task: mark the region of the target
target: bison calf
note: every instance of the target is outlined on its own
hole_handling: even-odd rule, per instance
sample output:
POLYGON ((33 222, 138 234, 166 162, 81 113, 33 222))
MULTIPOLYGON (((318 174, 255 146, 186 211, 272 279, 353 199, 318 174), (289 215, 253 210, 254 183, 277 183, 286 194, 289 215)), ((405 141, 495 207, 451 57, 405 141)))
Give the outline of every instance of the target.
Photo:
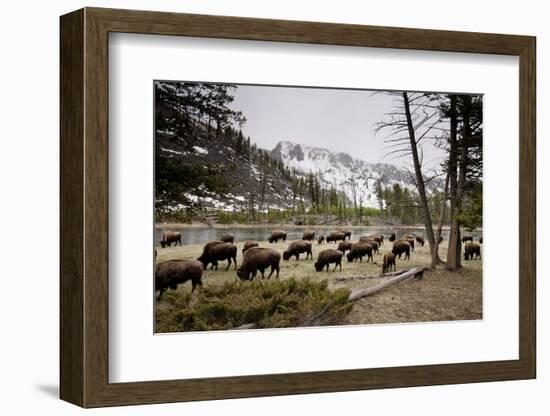
POLYGON ((396 239, 396 234, 392 232, 390 235, 389 240, 390 242, 394 242, 396 239))
POLYGON ((335 264, 333 272, 339 266, 342 272, 341 260, 343 255, 340 251, 333 249, 326 249, 319 253, 317 261, 314 265, 317 272, 321 271, 326 267, 328 273, 329 269, 329 265, 333 263, 335 264))
POLYGON ((383 258, 382 273, 384 274, 388 271, 393 267, 394 272, 396 269, 395 254, 390 252, 388 252, 384 254, 383 258))
POLYGON ((257 247, 253 247, 246 251, 240 267, 235 271, 241 280, 253 280, 259 270, 263 279, 265 270, 271 266, 271 270, 268 279, 270 278, 274 271, 276 271, 276 278, 279 278, 280 262, 281 255, 275 249, 257 247))
POLYGON ((170 260, 159 264, 158 264, 155 271, 155 290, 160 292, 156 300, 160 300, 165 290, 169 288, 175 290, 179 284, 185 283, 186 281, 191 280, 193 292, 198 286, 202 286, 202 280, 203 266, 201 262, 193 260, 170 260))
POLYGON ((420 244, 422 246, 426 245, 425 244, 425 241, 423 237, 424 236, 416 236, 415 241, 416 239, 416 242, 420 244))
POLYGON ((300 240, 294 241, 290 243, 287 249, 283 253, 283 258, 285 261, 290 259, 290 257, 295 256, 297 261, 299 260, 299 255, 302 253, 306 253, 306 260, 311 256, 313 259, 312 252, 312 246, 311 242, 300 240))
POLYGON ((372 260, 373 262, 373 255, 372 257, 373 248, 371 244, 363 242, 358 242, 353 244, 350 251, 347 256, 348 262, 353 262, 358 259, 362 262, 363 256, 367 255, 367 261, 372 260))
POLYGON ((320 235, 318 238, 318 244, 321 245, 325 240, 325 239, 324 235, 320 235))
POLYGON ((305 230, 303 233, 302 240, 307 241, 313 241, 315 238, 315 232, 310 230, 305 230))

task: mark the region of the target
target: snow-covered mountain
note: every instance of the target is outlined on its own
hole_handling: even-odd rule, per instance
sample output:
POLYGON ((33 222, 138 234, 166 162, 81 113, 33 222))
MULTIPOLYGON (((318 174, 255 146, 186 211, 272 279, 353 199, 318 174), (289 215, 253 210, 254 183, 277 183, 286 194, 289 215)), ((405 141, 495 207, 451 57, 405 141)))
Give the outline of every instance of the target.
MULTIPOLYGON (((391 164, 381 163, 370 163, 353 157, 346 153, 332 151, 322 148, 313 147, 288 141, 280 141, 271 152, 272 157, 283 161, 285 165, 304 173, 312 172, 319 175, 325 183, 333 185, 339 190, 343 191, 352 202, 356 197, 357 203, 361 202, 363 206, 378 207, 378 200, 376 196, 376 184, 379 179, 382 187, 399 183, 402 187, 417 191, 410 175, 406 170, 391 164)), ((441 188, 441 181, 434 180, 427 189, 441 188)))

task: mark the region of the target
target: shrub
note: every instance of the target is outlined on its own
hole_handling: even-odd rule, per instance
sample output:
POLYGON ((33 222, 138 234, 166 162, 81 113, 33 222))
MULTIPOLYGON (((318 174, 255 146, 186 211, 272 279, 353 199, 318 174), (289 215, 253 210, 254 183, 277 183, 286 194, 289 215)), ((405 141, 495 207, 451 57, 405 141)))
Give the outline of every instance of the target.
POLYGON ((328 281, 314 282, 308 279, 299 280, 292 278, 285 280, 275 280, 235 281, 213 286, 205 287, 196 294, 178 291, 167 291, 164 297, 165 304, 158 308, 156 314, 156 332, 171 332, 221 330, 234 328, 242 325, 254 323, 256 328, 275 328, 332 325, 340 324, 353 307, 347 300, 350 291, 344 287, 334 291, 328 290, 328 281))

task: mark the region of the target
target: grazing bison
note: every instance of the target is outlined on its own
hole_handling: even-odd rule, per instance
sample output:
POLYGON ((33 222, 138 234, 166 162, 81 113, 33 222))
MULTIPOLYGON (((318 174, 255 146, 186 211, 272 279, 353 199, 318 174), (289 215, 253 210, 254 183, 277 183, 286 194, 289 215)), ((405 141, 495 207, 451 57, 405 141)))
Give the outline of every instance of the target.
POLYGON ((426 245, 425 244, 425 241, 423 237, 424 236, 416 236, 415 241, 416 239, 416 242, 420 244, 422 246, 426 245))
POLYGON ((394 271, 396 270, 395 254, 391 252, 388 252, 384 254, 383 259, 382 272, 383 274, 391 270, 392 266, 394 271))
POLYGON ((410 255, 411 247, 408 241, 406 240, 396 240, 393 245, 392 252, 393 254, 398 256, 400 260, 401 259, 401 255, 405 253, 405 258, 406 260, 410 259, 410 255))
POLYGON ((271 270, 268 279, 270 278, 274 271, 276 271, 276 278, 279 278, 280 262, 281 256, 278 251, 270 248, 253 247, 246 251, 240 267, 235 271, 241 280, 251 280, 255 278, 258 270, 259 270, 263 279, 265 270, 271 266, 271 270))
POLYGON ((184 283, 189 280, 191 280, 193 292, 197 286, 202 286, 202 275, 204 268, 201 262, 193 260, 170 260, 156 265, 155 276, 155 290, 160 292, 157 298, 159 302, 163 294, 166 289, 177 289, 177 285, 184 283))
POLYGON ((463 244, 464 243, 468 241, 473 242, 473 237, 470 235, 466 236, 463 236, 461 240, 462 240, 463 244))
POLYGON ((318 244, 321 245, 325 240, 325 239, 324 235, 320 235, 318 238, 318 244))
POLYGON ((344 239, 346 239, 351 240, 351 236, 352 232, 348 230, 337 229, 336 232, 343 233, 345 237, 344 239))
POLYGON ((390 235, 389 240, 390 242, 394 242, 396 239, 396 234, 392 232, 390 235))
POLYGON ((328 273, 329 269, 329 265, 334 262, 335 266, 333 270, 334 272, 339 265, 341 271, 342 271, 341 260, 343 255, 340 251, 333 249, 327 249, 322 251, 318 254, 318 258, 314 265, 317 272, 321 271, 326 267, 328 273))
POLYGON ((171 247, 172 242, 173 243, 177 246, 178 242, 181 247, 181 233, 179 232, 169 231, 165 231, 162 235, 160 243, 162 248, 165 248, 166 246, 171 247))
POLYGON ((379 254, 379 243, 371 237, 369 236, 362 236, 359 241, 360 242, 362 242, 367 243, 371 245, 373 250, 373 253, 377 255, 379 254))
POLYGON ((243 254, 249 249, 253 247, 257 247, 259 246, 258 242, 251 240, 246 240, 244 243, 244 245, 242 251, 243 254))
POLYGON ((351 249, 347 256, 348 262, 353 262, 357 259, 359 259, 361 263, 363 256, 367 255, 367 263, 369 260, 373 260, 372 254, 373 248, 371 244, 362 242, 358 242, 353 244, 351 249))
POLYGON ((476 256, 475 258, 481 258, 480 245, 476 243, 472 242, 470 242, 465 245, 464 252, 464 259, 467 260, 474 259, 474 255, 476 256))
POLYGON ((313 241, 315 238, 315 232, 310 230, 305 230, 303 233, 302 240, 309 241, 313 241))
POLYGON ((220 240, 226 243, 234 243, 234 236, 232 234, 228 233, 221 236, 220 240))
POLYGON ((327 243, 340 241, 344 241, 346 238, 346 234, 343 232, 333 231, 335 232, 331 232, 326 238, 326 241, 327 243))
POLYGON ((383 236, 379 234, 374 234, 376 235, 371 235, 366 237, 369 238, 375 241, 379 244, 379 246, 383 245, 383 236))
POLYGON ((273 230, 271 235, 268 240, 271 243, 275 242, 276 243, 280 240, 286 242, 287 233, 285 231, 279 230, 273 230))
POLYGON ((203 253, 196 259, 203 263, 205 270, 208 266, 208 264, 212 263, 211 269, 217 270, 218 266, 218 261, 228 260, 228 264, 225 270, 228 270, 233 259, 236 270, 237 264, 236 258, 237 256, 237 247, 231 243, 225 243, 221 241, 213 241, 206 244, 203 249, 203 253))
POLYGON ((289 260, 293 256, 295 256, 297 261, 299 260, 299 255, 302 253, 306 253, 306 260, 311 256, 313 259, 312 252, 312 246, 311 242, 301 240, 297 240, 290 243, 287 249, 283 253, 283 258, 285 261, 289 260))
POLYGON ((338 246, 337 250, 341 251, 344 255, 346 251, 351 250, 353 243, 352 245, 351 241, 341 241, 338 245, 338 246))

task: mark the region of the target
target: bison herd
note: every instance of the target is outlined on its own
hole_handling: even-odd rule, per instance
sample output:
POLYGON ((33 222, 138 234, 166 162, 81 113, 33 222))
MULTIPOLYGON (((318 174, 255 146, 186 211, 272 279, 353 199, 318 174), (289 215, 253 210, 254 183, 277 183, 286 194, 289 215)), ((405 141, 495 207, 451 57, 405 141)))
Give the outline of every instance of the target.
MULTIPOLYGON (((237 248, 233 234, 225 234, 218 240, 208 242, 203 247, 201 255, 195 260, 170 260, 157 264, 155 274, 155 290, 159 292, 159 300, 166 289, 176 289, 178 285, 191 280, 193 291, 202 285, 202 274, 210 265, 210 269, 217 270, 219 261, 227 261, 226 272, 233 265, 237 276, 242 280, 253 280, 259 271, 263 279, 266 270, 270 269, 268 280, 275 272, 275 277, 279 278, 281 254, 273 248, 261 247, 257 241, 249 240, 244 241, 242 251, 243 258, 239 267, 237 263, 237 248)), ((345 255, 349 263, 358 261, 374 262, 374 255, 379 255, 380 248, 384 243, 384 236, 380 234, 360 236, 358 241, 352 242, 351 231, 338 229, 326 235, 315 235, 314 231, 307 230, 303 232, 302 239, 290 242, 287 248, 282 254, 283 261, 288 261, 293 257, 299 262, 301 254, 306 254, 305 259, 313 258, 312 242, 316 239, 318 245, 334 243, 336 248, 329 248, 319 251, 314 267, 317 272, 329 271, 330 266, 334 265, 333 271, 342 270, 342 259, 345 255)), ((408 260, 416 245, 424 246, 425 242, 423 236, 407 234, 398 239, 395 233, 391 233, 388 239, 392 244, 392 248, 384 253, 382 264, 382 274, 396 269, 396 258, 408 260)), ((476 244, 471 236, 464 236, 461 241, 466 243, 464 249, 464 260, 470 260, 481 258, 481 237, 476 244)), ((167 230, 162 235, 160 243, 161 248, 169 247, 173 244, 181 246, 181 233, 167 230)), ((273 230, 268 239, 269 243, 286 242, 287 234, 284 230, 273 230)), ((155 259, 157 253, 155 248, 155 259)))

